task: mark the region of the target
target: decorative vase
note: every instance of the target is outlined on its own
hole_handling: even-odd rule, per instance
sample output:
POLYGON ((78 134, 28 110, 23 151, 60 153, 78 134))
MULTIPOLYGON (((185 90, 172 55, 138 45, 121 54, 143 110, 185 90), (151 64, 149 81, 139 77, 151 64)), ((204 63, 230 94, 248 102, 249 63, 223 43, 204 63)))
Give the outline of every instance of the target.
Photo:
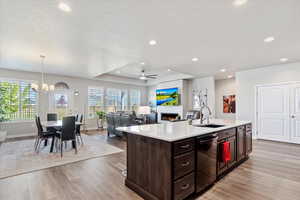
POLYGON ((104 120, 103 119, 99 119, 98 117, 97 123, 98 129, 103 129, 104 120))

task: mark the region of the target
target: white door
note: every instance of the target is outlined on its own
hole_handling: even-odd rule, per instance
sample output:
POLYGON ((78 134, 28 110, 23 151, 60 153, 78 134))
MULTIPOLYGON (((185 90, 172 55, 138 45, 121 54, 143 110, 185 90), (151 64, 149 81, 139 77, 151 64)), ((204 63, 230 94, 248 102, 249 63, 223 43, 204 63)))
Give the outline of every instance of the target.
POLYGON ((300 84, 293 84, 290 88, 290 119, 291 131, 290 138, 291 142, 298 143, 300 143, 300 84))
POLYGON ((290 138, 290 133, 289 129, 290 124, 289 105, 289 85, 277 85, 275 86, 264 86, 258 88, 258 109, 257 118, 258 138, 263 139, 281 141, 289 142, 290 138))

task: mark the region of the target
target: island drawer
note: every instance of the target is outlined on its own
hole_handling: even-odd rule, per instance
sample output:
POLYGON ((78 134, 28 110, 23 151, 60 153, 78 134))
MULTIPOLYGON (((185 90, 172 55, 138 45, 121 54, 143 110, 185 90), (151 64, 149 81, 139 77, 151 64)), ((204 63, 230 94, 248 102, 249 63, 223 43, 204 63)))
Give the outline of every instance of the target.
POLYGON ((173 183, 174 190, 173 192, 174 200, 180 200, 184 199, 193 193, 194 193, 195 189, 195 174, 193 173, 190 174, 178 180, 173 183))
POLYGON ((236 135, 236 128, 234 128, 230 129, 224 130, 218 133, 218 140, 221 140, 225 138, 231 137, 236 135))
POLYGON ((193 139, 187 139, 189 140, 184 140, 176 142, 174 142, 173 147, 174 151, 174 155, 177 155, 187 152, 194 150, 195 142, 195 140, 193 139))
POLYGON ((191 152, 180 155, 175 157, 174 160, 174 179, 177 179, 195 170, 195 153, 196 152, 192 151, 191 152))

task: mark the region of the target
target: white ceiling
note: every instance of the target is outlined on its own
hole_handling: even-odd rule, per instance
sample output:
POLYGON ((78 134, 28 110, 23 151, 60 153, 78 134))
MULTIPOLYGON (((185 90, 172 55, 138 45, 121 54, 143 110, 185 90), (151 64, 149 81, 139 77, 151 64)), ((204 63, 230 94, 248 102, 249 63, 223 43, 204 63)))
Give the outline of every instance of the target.
MULTIPOLYGON (((142 73, 142 70, 144 70, 145 75, 157 75, 156 79, 161 80, 167 77, 182 76, 181 78, 188 79, 193 77, 193 76, 183 73, 175 71, 170 69, 163 68, 156 68, 152 66, 144 65, 139 64, 141 63, 132 63, 130 64, 129 64, 120 68, 113 70, 110 72, 106 74, 108 74, 116 76, 128 77, 129 78, 139 79, 142 73)), ((149 79, 146 81, 152 80, 154 79, 149 79)))
POLYGON ((86 1, 70 0, 64 0, 73 10, 68 14, 58 9, 59 0, 0 0, 0 67, 30 71, 40 71, 39 58, 40 53, 44 53, 46 57, 46 72, 50 73, 91 78, 106 73, 114 74, 118 70, 124 71, 121 75, 130 77, 135 76, 133 72, 140 67, 140 62, 146 62, 148 72, 163 73, 169 68, 181 75, 202 77, 201 76, 214 75, 219 78, 236 71, 280 63, 279 58, 288 57, 290 62, 298 61, 300 57, 300 0, 248 0, 248 3, 240 7, 236 7, 232 5, 233 0, 152 0, 148 1, 134 0, 90 0, 86 1), (275 41, 267 44, 262 41, 269 36, 275 36, 275 41), (147 43, 153 39, 157 41, 157 46, 151 46, 147 43), (225 67, 229 72, 223 74, 218 71, 225 67), (199 62, 191 62, 192 57, 199 57, 199 62))

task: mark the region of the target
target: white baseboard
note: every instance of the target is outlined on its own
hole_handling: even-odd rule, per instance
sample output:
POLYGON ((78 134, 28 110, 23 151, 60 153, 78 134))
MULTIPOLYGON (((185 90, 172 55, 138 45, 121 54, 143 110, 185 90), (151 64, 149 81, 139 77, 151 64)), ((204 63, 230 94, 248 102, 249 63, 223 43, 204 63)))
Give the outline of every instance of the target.
POLYGON ((27 133, 27 134, 13 135, 7 135, 7 137, 5 138, 10 139, 22 137, 25 137, 36 136, 36 133, 27 133))

